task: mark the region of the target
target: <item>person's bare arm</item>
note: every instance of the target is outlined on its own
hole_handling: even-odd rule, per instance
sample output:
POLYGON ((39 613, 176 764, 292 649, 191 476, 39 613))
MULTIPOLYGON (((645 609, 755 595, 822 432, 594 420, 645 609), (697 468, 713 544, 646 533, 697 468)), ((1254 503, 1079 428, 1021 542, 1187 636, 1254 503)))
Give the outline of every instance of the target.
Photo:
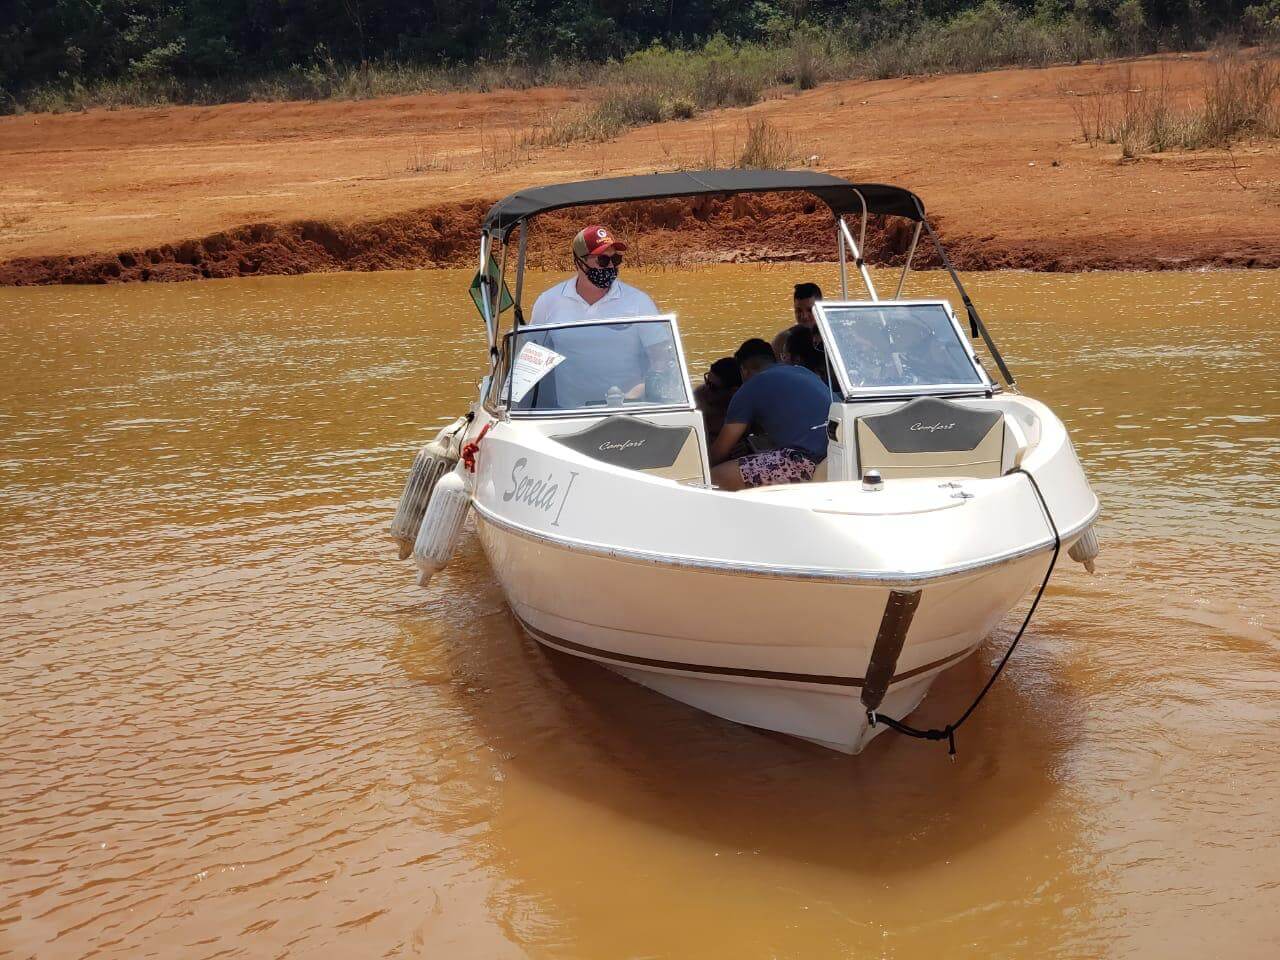
MULTIPOLYGON (((651 370, 673 361, 673 355, 669 342, 664 341, 645 346, 645 357, 647 368, 651 370)), ((639 383, 626 392, 625 397, 629 399, 643 399, 646 391, 646 384, 643 378, 639 383)))
POLYGON ((731 450, 736 446, 746 433, 748 425, 744 423, 732 423, 726 422, 711 447, 708 455, 711 466, 715 466, 727 459, 731 450))

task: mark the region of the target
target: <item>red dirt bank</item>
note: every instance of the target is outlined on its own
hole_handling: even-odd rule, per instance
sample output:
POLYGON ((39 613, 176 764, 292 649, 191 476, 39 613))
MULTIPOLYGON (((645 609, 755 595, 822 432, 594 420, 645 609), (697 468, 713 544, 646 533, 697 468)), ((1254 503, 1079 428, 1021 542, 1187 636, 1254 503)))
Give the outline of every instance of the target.
MULTIPOLYGON (((900 183, 919 192, 960 267, 968 269, 1185 268, 1195 266, 1280 266, 1280 152, 1275 145, 1238 147, 1233 153, 1166 154, 1122 164, 1117 148, 1083 146, 1064 89, 1089 90, 1117 77, 1117 67, 1094 65, 907 80, 841 83, 747 108, 644 128, 608 143, 531 151, 519 145, 520 133, 582 100, 581 92, 558 90, 424 96, 381 101, 237 105, 0 118, 0 284, 190 279, 254 274, 454 266, 472 263, 478 221, 491 201, 521 186, 587 177, 722 165, 732 158, 746 118, 763 116, 790 134, 816 167, 854 178, 900 183)), ((650 203, 600 212, 637 243, 641 261, 831 258, 830 220, 797 197, 743 198, 732 201, 650 203)), ((542 218, 535 232, 535 259, 555 258, 581 213, 542 218)), ((891 260, 905 249, 905 233, 896 230, 876 236, 870 253, 891 260)), ((1173 61, 1167 68, 1175 85, 1190 87, 1202 65, 1195 59, 1173 61)), ((1136 75, 1159 68, 1143 62, 1136 75)))

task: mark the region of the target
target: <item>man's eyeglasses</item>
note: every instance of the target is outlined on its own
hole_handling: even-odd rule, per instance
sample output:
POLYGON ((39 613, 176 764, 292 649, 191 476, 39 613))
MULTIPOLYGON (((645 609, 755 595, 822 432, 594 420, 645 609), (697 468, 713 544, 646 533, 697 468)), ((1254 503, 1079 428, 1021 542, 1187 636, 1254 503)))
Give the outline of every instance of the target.
POLYGON ((594 255, 600 267, 607 268, 616 266, 619 267, 623 264, 623 254, 615 254, 613 255, 594 255))

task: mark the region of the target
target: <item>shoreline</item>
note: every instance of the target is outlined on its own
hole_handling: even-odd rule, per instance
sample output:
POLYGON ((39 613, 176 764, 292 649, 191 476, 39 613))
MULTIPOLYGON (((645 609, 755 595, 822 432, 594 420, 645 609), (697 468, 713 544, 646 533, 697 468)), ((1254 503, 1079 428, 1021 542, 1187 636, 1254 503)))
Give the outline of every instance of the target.
MULTIPOLYGON (((430 94, 381 100, 241 104, 0 117, 0 161, 8 174, 0 189, 0 285, 177 281, 242 276, 471 266, 482 216, 492 202, 522 187, 590 178, 732 165, 748 123, 768 122, 791 142, 796 163, 855 180, 896 183, 918 193, 957 268, 971 271, 1017 269, 1049 272, 1280 268, 1280 143, 1255 141, 1232 148, 1122 157, 1119 146, 1082 142, 1072 99, 1123 82, 1164 82, 1179 95, 1193 96, 1204 70, 1204 57, 1186 56, 877 81, 842 81, 732 109, 637 128, 607 142, 536 148, 529 138, 551 115, 589 103, 588 92, 560 87, 476 94, 430 94)), ((636 265, 827 260, 834 255, 830 219, 795 197, 738 197, 730 200, 656 201, 544 215, 534 224, 530 264, 560 267, 566 238, 591 219, 602 219, 632 243, 636 265)), ((879 265, 901 262, 908 231, 879 226, 869 235, 868 260, 879 265)), ((932 252, 922 242, 915 265, 928 268, 932 252)))
MULTIPOLYGON (((195 239, 111 252, 16 258, 0 263, 0 286, 169 282, 317 273, 474 268, 480 222, 489 203, 469 202, 452 206, 425 208, 386 218, 342 225, 317 220, 251 224, 195 239)), ((834 263, 829 214, 806 214, 800 201, 756 201, 752 206, 766 209, 733 216, 733 201, 712 200, 702 205, 716 209, 676 216, 665 210, 662 225, 647 228, 643 221, 653 221, 654 205, 642 203, 628 216, 618 207, 591 215, 583 211, 543 215, 536 223, 544 242, 530 241, 530 268, 554 270, 571 266, 560 250, 547 245, 545 236, 571 235, 576 223, 596 219, 627 225, 616 229, 632 246, 634 267, 680 267, 722 263, 834 263), (743 236, 747 220, 754 229, 751 239, 743 236)), ((1108 245, 1006 244, 990 236, 976 237, 951 232, 940 218, 933 223, 956 269, 968 272, 1008 270, 1054 273, 1280 268, 1280 245, 1251 244, 1245 249, 1206 251, 1164 247, 1131 249, 1121 240, 1108 245)), ((877 267, 901 267, 909 240, 908 229, 871 223, 868 229, 868 263, 877 267)), ((911 269, 928 270, 942 267, 934 250, 920 242, 911 269)))

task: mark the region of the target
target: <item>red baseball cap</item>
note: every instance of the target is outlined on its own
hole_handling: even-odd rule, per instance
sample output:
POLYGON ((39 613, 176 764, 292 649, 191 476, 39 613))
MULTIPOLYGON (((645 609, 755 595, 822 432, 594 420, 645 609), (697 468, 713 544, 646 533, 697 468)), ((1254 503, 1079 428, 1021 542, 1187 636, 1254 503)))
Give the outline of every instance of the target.
POLYGON ((572 246, 574 255, 580 258, 598 254, 611 247, 616 250, 623 251, 627 250, 627 245, 616 240, 608 228, 602 225, 593 224, 585 227, 575 236, 572 246))

